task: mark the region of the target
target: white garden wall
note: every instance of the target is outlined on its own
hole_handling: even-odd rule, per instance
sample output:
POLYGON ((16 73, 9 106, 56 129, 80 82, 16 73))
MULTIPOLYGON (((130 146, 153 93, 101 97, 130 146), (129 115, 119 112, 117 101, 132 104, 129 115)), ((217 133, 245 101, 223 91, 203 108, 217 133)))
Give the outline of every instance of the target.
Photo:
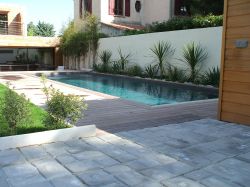
MULTIPOLYGON (((122 52, 127 54, 128 53, 132 54, 131 58, 132 62, 137 64, 144 68, 148 65, 153 62, 152 53, 150 50, 158 41, 167 41, 171 42, 172 46, 176 49, 175 54, 171 61, 171 63, 181 66, 184 65, 177 59, 181 58, 182 49, 187 43, 193 42, 200 43, 207 51, 209 56, 203 70, 207 70, 209 68, 220 66, 221 51, 222 35, 222 27, 215 27, 213 28, 196 29, 177 31, 165 32, 145 34, 139 35, 125 36, 119 37, 105 38, 100 40, 99 52, 103 50, 111 50, 113 54, 113 58, 114 60, 119 57, 117 52, 118 48, 121 48, 122 52)), ((101 61, 98 57, 98 63, 101 61)))

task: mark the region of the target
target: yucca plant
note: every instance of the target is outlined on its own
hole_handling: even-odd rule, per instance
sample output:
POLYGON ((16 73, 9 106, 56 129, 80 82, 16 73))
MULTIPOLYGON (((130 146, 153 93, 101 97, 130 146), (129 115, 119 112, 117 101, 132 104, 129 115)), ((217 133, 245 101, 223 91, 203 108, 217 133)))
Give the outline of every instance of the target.
POLYGON ((154 78, 157 74, 157 66, 155 65, 150 65, 152 64, 148 65, 145 69, 145 74, 147 77, 154 78))
POLYGON ((121 65, 116 61, 114 63, 113 61, 112 69, 111 67, 112 73, 118 74, 116 73, 121 73, 122 71, 121 65))
POLYGON ((220 71, 219 67, 212 67, 214 68, 210 69, 207 72, 206 71, 202 77, 202 84, 208 85, 212 85, 218 87, 219 87, 220 79, 220 71))
POLYGON ((126 72, 128 75, 135 76, 141 76, 143 71, 141 67, 139 65, 135 65, 130 67, 129 67, 126 72))
POLYGON ((169 42, 159 41, 158 43, 153 46, 154 47, 150 49, 153 54, 154 62, 156 65, 160 74, 161 78, 163 78, 166 72, 165 69, 166 69, 166 65, 170 63, 169 62, 170 58, 174 55, 175 51, 175 48, 174 50, 169 42))
POLYGON ((108 50, 105 50, 101 52, 99 56, 100 60, 102 61, 101 68, 103 72, 108 72, 110 68, 110 66, 112 62, 111 58, 112 56, 112 52, 108 50))
POLYGON ((199 44, 195 44, 194 42, 191 43, 186 45, 183 49, 183 55, 182 59, 179 60, 183 62, 184 62, 187 68, 188 73, 189 73, 188 77, 188 81, 195 82, 197 82, 199 78, 202 67, 204 63, 207 59, 208 58, 208 54, 204 48, 199 44))
POLYGON ((128 64, 129 64, 131 55, 130 53, 126 54, 123 54, 121 48, 118 49, 119 59, 117 61, 118 64, 120 64, 121 70, 124 71, 125 71, 128 64))
POLYGON ((167 76, 167 80, 174 81, 184 82, 186 79, 186 77, 184 71, 175 66, 169 65, 168 68, 167 76))

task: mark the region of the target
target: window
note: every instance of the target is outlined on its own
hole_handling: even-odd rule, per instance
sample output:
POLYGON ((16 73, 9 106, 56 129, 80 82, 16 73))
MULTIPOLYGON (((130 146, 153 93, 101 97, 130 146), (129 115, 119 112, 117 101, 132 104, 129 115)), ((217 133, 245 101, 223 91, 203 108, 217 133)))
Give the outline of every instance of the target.
POLYGON ((111 15, 124 16, 124 15, 128 17, 130 16, 130 0, 109 0, 109 14, 111 15), (125 15, 124 12, 124 8, 125 10, 125 15))
POLYGON ((92 13, 92 0, 80 0, 79 3, 79 14, 81 19, 83 17, 83 13, 88 12, 91 13, 92 13), (84 12, 83 11, 84 9, 84 12))
POLYGON ((185 0, 175 0, 175 15, 178 16, 189 16, 190 14, 190 9, 185 2, 185 0))
POLYGON ((93 13, 92 12, 92 0, 84 0, 84 8, 85 12, 93 13))
POLYGON ((8 34, 8 18, 7 14, 0 14, 0 34, 8 34))

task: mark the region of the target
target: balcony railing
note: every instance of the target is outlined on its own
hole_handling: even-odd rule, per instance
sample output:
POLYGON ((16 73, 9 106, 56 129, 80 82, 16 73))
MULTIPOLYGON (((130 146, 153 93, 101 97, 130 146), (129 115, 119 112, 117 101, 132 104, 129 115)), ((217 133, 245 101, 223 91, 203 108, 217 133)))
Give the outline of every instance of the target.
POLYGON ((12 22, 8 23, 7 21, 1 21, 0 19, 0 35, 23 35, 23 23, 19 22, 12 22))

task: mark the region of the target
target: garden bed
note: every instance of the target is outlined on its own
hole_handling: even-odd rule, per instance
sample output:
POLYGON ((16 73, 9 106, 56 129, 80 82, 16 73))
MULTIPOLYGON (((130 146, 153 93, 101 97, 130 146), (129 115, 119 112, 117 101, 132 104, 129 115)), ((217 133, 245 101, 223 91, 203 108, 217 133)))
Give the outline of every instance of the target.
MULTIPOLYGON (((31 112, 30 121, 28 121, 22 124, 23 125, 18 125, 15 130, 12 130, 8 125, 1 112, 0 113, 0 137, 15 135, 31 133, 36 132, 46 131, 50 129, 44 125, 44 117, 47 113, 46 111, 41 108, 38 107, 31 103, 29 103, 29 106, 28 106, 31 112)), ((5 93, 9 88, 1 84, 0 85, 0 101, 3 102, 4 102, 4 95, 5 93)))

